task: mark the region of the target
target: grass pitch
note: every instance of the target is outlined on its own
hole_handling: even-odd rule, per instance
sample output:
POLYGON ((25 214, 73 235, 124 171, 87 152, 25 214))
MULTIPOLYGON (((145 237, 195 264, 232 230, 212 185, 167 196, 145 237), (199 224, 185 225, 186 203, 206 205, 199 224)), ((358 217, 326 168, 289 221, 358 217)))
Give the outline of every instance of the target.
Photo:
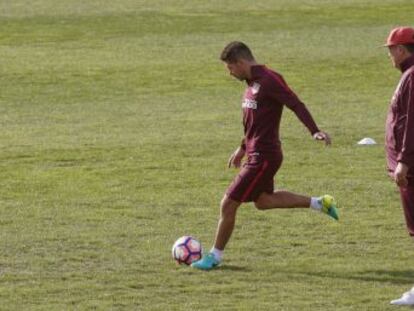
POLYGON ((391 27, 411 24, 414 10, 411 0, 352 0, 174 1, 92 0, 88 1, 14 0, 0 3, 0 235, 0 297, 2 310, 382 310, 394 310, 387 303, 414 284, 414 271, 411 267, 414 248, 406 232, 396 187, 386 178, 383 143, 385 117, 389 100, 400 75, 391 66, 386 50, 380 48, 391 27), (277 187, 314 195, 332 193, 340 203, 341 220, 337 224, 322 215, 305 210, 258 212, 249 204, 240 208, 236 229, 225 253, 225 264, 218 270, 206 273, 175 266, 171 258, 170 249, 175 239, 184 234, 195 235, 209 250, 214 236, 220 198, 237 171, 226 169, 227 158, 239 142, 242 134, 240 119, 240 101, 244 85, 230 78, 218 60, 221 49, 231 40, 241 40, 250 45, 258 60, 279 71, 310 109, 319 126, 332 135, 333 145, 330 149, 311 140, 310 136, 292 113, 286 109, 281 129, 285 156, 284 165, 277 177, 277 187), (368 135, 380 143, 368 148, 358 147, 355 142, 368 135))

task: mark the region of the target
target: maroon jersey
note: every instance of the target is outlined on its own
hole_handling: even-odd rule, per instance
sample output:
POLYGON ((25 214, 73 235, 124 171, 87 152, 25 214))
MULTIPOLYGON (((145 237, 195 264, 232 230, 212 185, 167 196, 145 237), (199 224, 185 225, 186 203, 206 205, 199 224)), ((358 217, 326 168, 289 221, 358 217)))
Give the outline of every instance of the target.
POLYGON ((399 161, 405 164, 409 167, 408 175, 409 183, 414 185, 414 55, 407 59, 401 64, 402 76, 392 98, 390 107, 388 112, 386 124, 386 146, 388 169, 389 173, 392 175, 399 161))
POLYGON ((291 109, 309 130, 313 134, 319 131, 319 130, 307 108, 299 99, 289 87, 281 75, 261 65, 251 67, 252 79, 246 82, 248 86, 245 92, 242 105, 243 111, 243 123, 245 136, 243 142, 247 155, 251 155, 258 154, 271 157, 282 152, 279 132, 280 122, 284 105, 291 109))

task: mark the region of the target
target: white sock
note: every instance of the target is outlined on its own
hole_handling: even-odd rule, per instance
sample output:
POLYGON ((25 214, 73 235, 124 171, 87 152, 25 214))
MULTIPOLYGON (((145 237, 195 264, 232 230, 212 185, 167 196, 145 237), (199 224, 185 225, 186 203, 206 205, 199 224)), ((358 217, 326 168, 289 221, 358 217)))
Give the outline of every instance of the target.
POLYGON ((321 211, 322 207, 322 206, 321 202, 320 202, 318 197, 312 197, 311 199, 310 208, 315 209, 313 210, 321 211))
POLYGON ((220 250, 214 247, 212 247, 212 249, 210 251, 214 256, 216 260, 220 262, 222 259, 224 250, 220 250))

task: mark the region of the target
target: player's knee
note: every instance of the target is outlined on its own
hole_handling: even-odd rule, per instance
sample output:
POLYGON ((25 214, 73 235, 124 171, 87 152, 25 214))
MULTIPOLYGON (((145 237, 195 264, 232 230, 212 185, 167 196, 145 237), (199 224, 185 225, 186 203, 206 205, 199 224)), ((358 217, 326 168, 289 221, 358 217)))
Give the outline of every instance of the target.
POLYGON ((266 205, 261 202, 257 201, 259 202, 255 202, 254 204, 256 209, 261 210, 265 210, 267 208, 266 205))
POLYGON ((220 207, 222 210, 224 206, 225 207, 227 204, 227 198, 228 197, 224 196, 221 201, 220 203, 220 207))
POLYGON ((267 196, 264 192, 263 194, 259 196, 259 197, 254 203, 256 209, 261 210, 265 210, 269 208, 269 201, 267 196))
POLYGON ((224 197, 221 202, 221 207, 220 205, 221 211, 222 218, 223 217, 225 218, 230 217, 235 217, 238 207, 238 205, 234 204, 233 201, 230 200, 226 197, 224 197))

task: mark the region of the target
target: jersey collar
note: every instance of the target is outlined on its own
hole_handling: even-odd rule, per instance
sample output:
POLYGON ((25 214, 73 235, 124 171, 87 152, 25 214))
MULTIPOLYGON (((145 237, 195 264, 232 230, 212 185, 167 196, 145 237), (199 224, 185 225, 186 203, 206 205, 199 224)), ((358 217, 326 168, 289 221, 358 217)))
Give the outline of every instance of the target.
POLYGON ((265 65, 255 65, 253 66, 252 66, 250 70, 251 70, 251 79, 246 81, 249 84, 257 80, 261 77, 266 68, 265 65))

